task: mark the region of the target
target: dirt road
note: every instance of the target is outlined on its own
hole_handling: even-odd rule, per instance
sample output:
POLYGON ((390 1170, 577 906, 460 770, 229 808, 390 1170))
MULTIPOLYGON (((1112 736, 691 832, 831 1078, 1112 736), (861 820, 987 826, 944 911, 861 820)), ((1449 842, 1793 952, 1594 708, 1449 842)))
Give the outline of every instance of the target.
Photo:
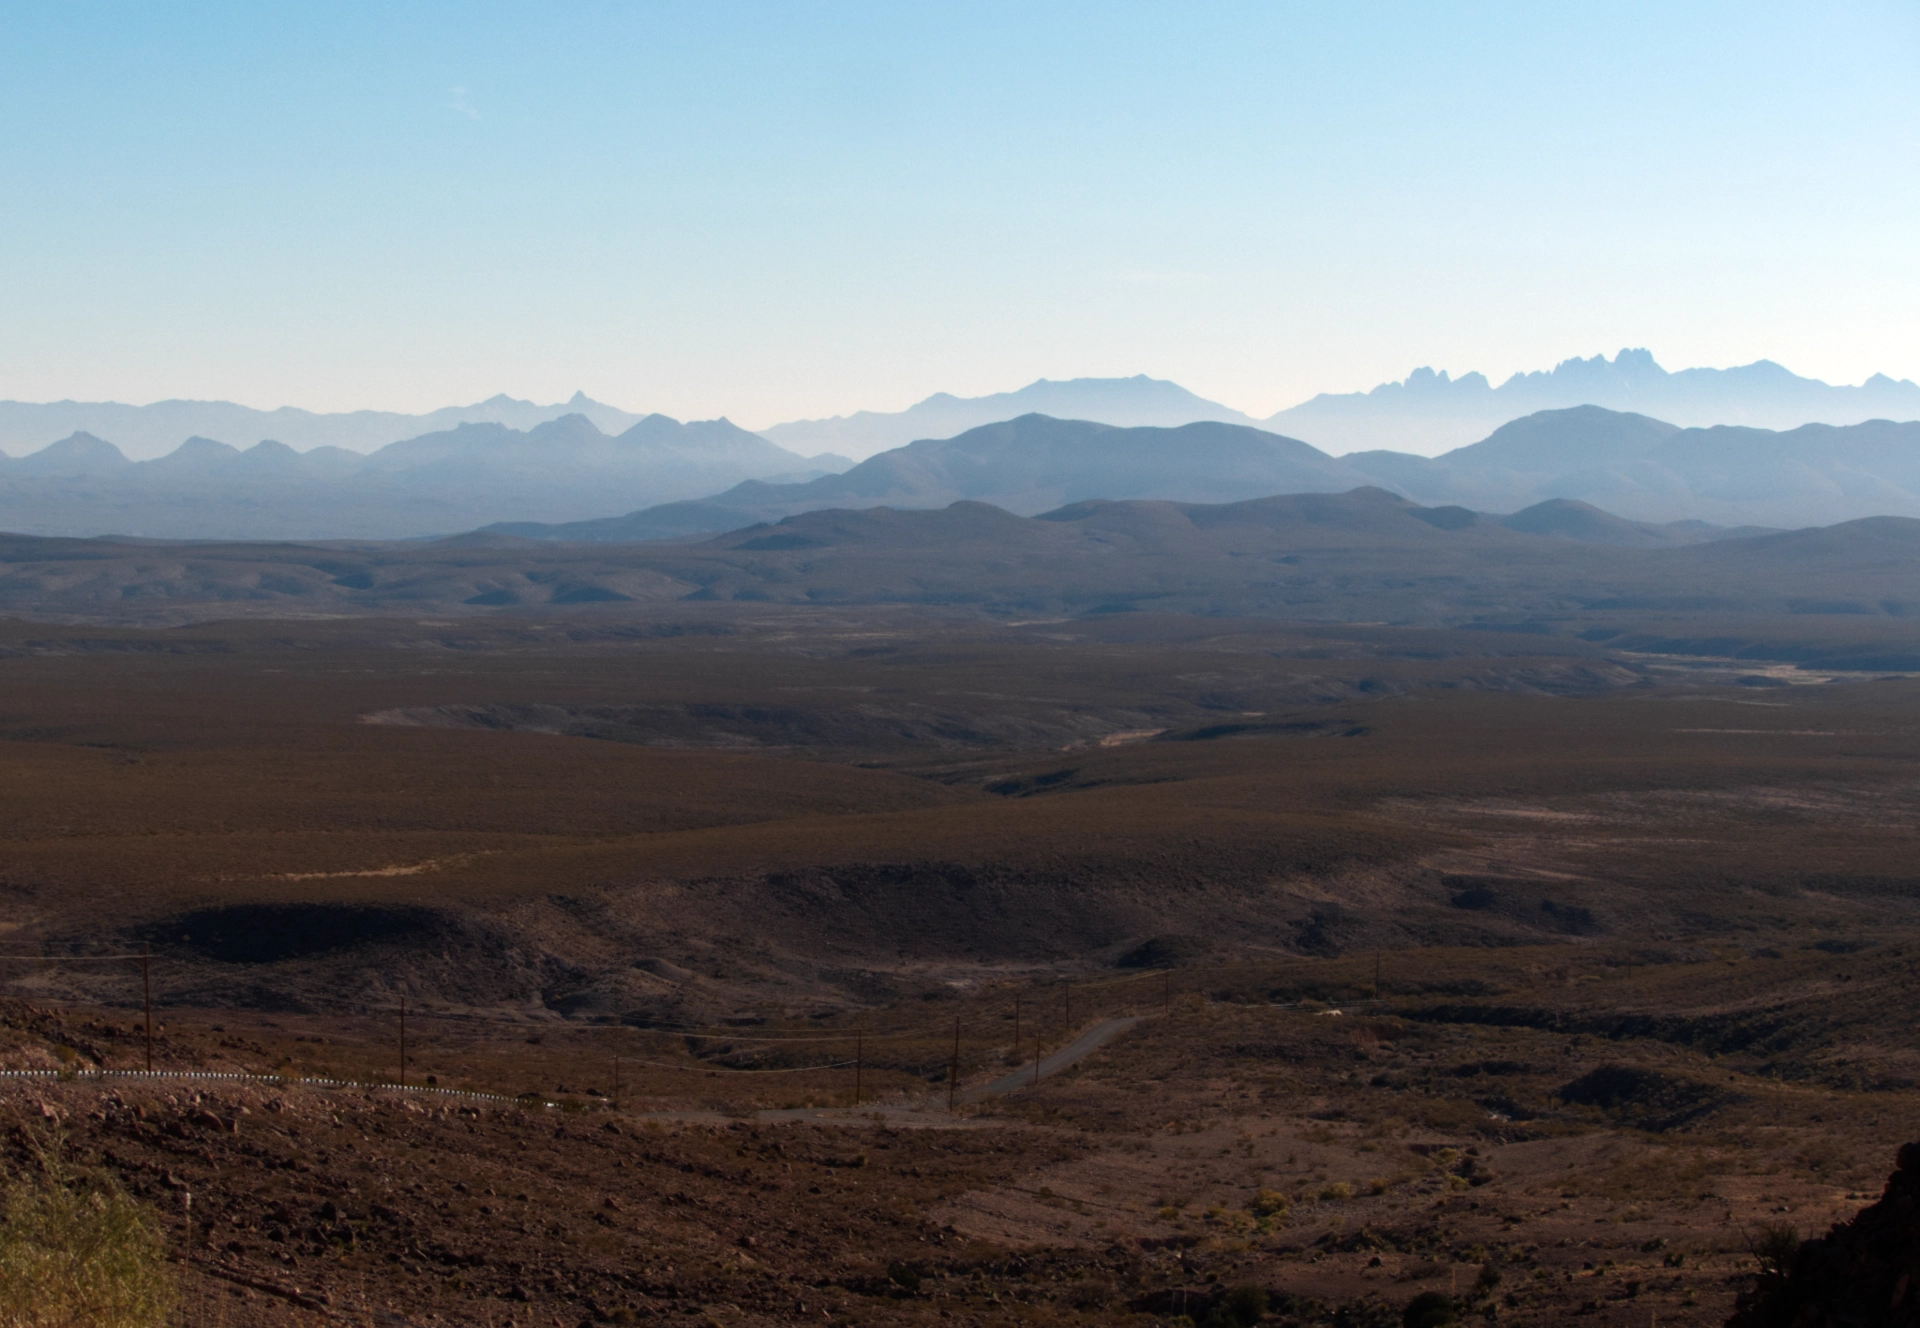
MULTIPOLYGON (((1142 1015, 1108 1019, 1090 1027, 1069 1043, 1042 1058, 1039 1069, 1040 1082, 1071 1066, 1142 1021, 1142 1015)), ((962 1102, 974 1102, 990 1096, 1001 1096, 1032 1085, 1036 1081, 1033 1063, 1028 1064, 988 1083, 965 1090, 961 1095, 962 1102)))

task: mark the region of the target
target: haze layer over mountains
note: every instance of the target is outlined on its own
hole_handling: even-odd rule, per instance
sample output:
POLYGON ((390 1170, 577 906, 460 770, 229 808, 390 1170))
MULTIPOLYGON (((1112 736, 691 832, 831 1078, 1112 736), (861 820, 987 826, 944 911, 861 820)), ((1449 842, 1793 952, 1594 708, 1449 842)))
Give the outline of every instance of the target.
POLYGON ((524 431, 567 414, 585 415, 602 431, 617 435, 645 417, 601 403, 578 392, 566 404, 540 405, 501 394, 469 406, 449 407, 421 414, 366 410, 324 414, 286 406, 269 412, 223 401, 170 400, 142 406, 113 402, 32 403, 0 400, 0 449, 17 458, 77 432, 112 441, 128 459, 145 460, 166 456, 188 438, 203 437, 244 448, 258 441, 273 440, 300 452, 326 446, 367 453, 392 443, 469 424, 495 424, 524 431))
POLYGON ((1920 516, 1920 425, 1864 417, 1920 418, 1920 386, 1879 376, 1858 387, 1832 387, 1767 364, 1667 374, 1644 352, 1625 351, 1490 385, 1483 377, 1420 373, 1365 394, 1319 397, 1261 423, 1170 383, 1142 378, 1033 383, 1020 391, 967 400, 940 394, 904 412, 800 422, 754 434, 723 420, 682 423, 661 415, 635 416, 580 396, 560 407, 504 399, 422 416, 254 412, 226 403, 167 402, 153 407, 0 404, 0 438, 85 419, 124 431, 117 437, 83 430, 0 465, 0 528, 40 535, 134 535, 162 538, 417 538, 492 526, 521 537, 602 541, 693 537, 829 507, 935 508, 970 499, 1028 516, 1083 499, 1156 499, 1210 503, 1378 486, 1416 502, 1509 513, 1548 499, 1581 500, 1633 521, 1792 528, 1878 515, 1920 516), (234 446, 256 428, 362 442, 429 420, 441 426, 363 452, 329 442, 302 450, 281 439, 234 446), (133 462, 117 444, 132 437, 136 454, 190 421, 228 430, 229 438, 198 432, 162 455, 133 462), (1472 429, 1472 442, 1436 457, 1421 456, 1423 441, 1472 429), (1342 452, 1327 438, 1399 440, 1394 447, 1342 452), (1610 409, 1621 401, 1652 403, 1662 413, 1610 409), (1754 424, 1820 418, 1782 431, 1754 424), (828 448, 870 456, 856 467, 828 448))
MULTIPOLYGON (((1126 426, 1168 426, 1204 420, 1253 425, 1307 442, 1332 454, 1383 448, 1432 455, 1476 441, 1507 421, 1538 411, 1590 404, 1651 415, 1685 427, 1735 423, 1783 431, 1806 423, 1850 424, 1874 418, 1920 419, 1920 384, 1876 374, 1859 386, 1833 385, 1796 375, 1769 360, 1730 369, 1664 370, 1645 349, 1623 349, 1614 357, 1570 358, 1549 371, 1517 373, 1496 387, 1477 371, 1458 376, 1424 367, 1365 392, 1321 395, 1261 419, 1148 376, 1036 381, 1018 390, 967 399, 940 392, 901 412, 875 412, 775 424, 757 431, 776 444, 804 455, 831 453, 858 459, 920 439, 949 437, 975 427, 1033 413, 1126 426)), ((299 451, 326 445, 367 453, 391 443, 472 423, 498 424, 523 431, 572 413, 585 416, 604 433, 619 434, 646 417, 576 393, 567 402, 543 405, 500 394, 478 403, 414 415, 370 410, 323 414, 287 407, 265 412, 229 402, 174 400, 139 406, 110 402, 0 403, 0 451, 17 458, 80 431, 111 441, 132 460, 158 458, 195 435, 242 447, 270 438, 299 451)))
POLYGON ((1807 423, 1849 424, 1875 418, 1920 419, 1920 385, 1876 374, 1860 386, 1836 386, 1796 375, 1769 360, 1730 369, 1689 369, 1669 374, 1645 349, 1623 349, 1613 358, 1569 359, 1549 371, 1515 374, 1496 387, 1477 371, 1455 378, 1427 367, 1363 393, 1323 394, 1260 420, 1144 375, 1126 379, 1041 380, 1019 391, 966 400, 939 393, 902 412, 861 414, 772 426, 763 435, 801 452, 830 451, 858 458, 918 439, 947 437, 970 428, 1030 412, 1128 426, 1177 424, 1205 420, 1251 425, 1304 441, 1333 455, 1362 450, 1388 449, 1430 456, 1480 440, 1503 423, 1535 412, 1589 404, 1655 416, 1684 427, 1737 424, 1782 431, 1807 423))
POLYGON ((1694 368, 1669 373, 1644 349, 1622 349, 1611 362, 1604 355, 1566 360, 1548 372, 1516 373, 1496 387, 1477 371, 1456 378, 1425 368, 1364 393, 1324 394, 1267 418, 1265 426, 1336 453, 1387 448, 1430 456, 1480 440, 1501 424, 1535 412, 1587 405, 1649 415, 1683 427, 1738 425, 1781 431, 1810 423, 1841 425, 1876 419, 1920 419, 1920 384, 1876 374, 1859 386, 1835 385, 1799 376, 1768 360, 1729 369, 1694 368))
POLYGON ((22 459, 0 462, 0 529, 48 535, 122 534, 161 538, 390 539, 454 532, 505 519, 566 521, 627 506, 710 493, 752 477, 808 478, 822 473, 821 466, 721 420, 683 423, 656 414, 608 437, 585 415, 569 414, 522 431, 497 423, 467 423, 386 446, 369 455, 329 446, 298 452, 278 442, 261 442, 245 450, 197 436, 162 458, 135 463, 92 434, 78 434, 22 459))
POLYGON ((1504 426, 1485 441, 1434 460, 1386 451, 1333 458, 1304 443, 1245 426, 1202 422, 1173 428, 1125 428, 1033 415, 968 431, 950 440, 924 440, 871 458, 843 473, 785 485, 751 480, 712 498, 661 505, 619 518, 550 526, 509 522, 493 528, 505 534, 542 539, 613 541, 670 538, 729 530, 811 511, 835 508, 938 508, 959 500, 981 501, 1024 516, 1092 498, 1226 503, 1278 494, 1331 493, 1375 485, 1419 502, 1507 513, 1550 499, 1578 499, 1635 521, 1705 521, 1721 526, 1810 526, 1874 515, 1920 516, 1920 423, 1871 422, 1847 427, 1812 425, 1786 433, 1731 427, 1685 430, 1647 417, 1583 407, 1537 414, 1504 426))

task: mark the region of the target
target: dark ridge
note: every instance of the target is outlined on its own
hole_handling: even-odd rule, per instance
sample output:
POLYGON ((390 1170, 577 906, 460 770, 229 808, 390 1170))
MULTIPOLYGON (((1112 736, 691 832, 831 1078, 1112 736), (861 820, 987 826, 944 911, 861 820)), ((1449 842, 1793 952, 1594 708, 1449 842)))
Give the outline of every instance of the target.
POLYGON ((1135 946, 1117 958, 1115 966, 1131 969, 1155 969, 1180 967, 1206 961, 1217 949, 1201 937, 1181 934, 1173 934, 1152 937, 1135 946))
POLYGON ((162 949, 185 949, 202 958, 233 964, 265 964, 340 952, 379 944, 418 942, 445 929, 446 920, 436 911, 419 907, 389 907, 304 903, 300 904, 248 904, 198 910, 149 925, 136 933, 136 938, 162 949))
POLYGON ((1567 1104, 1594 1106, 1632 1119, 1642 1128, 1655 1131, 1670 1131, 1691 1123, 1734 1099, 1698 1082, 1628 1065, 1604 1065, 1561 1087, 1556 1094, 1567 1104))

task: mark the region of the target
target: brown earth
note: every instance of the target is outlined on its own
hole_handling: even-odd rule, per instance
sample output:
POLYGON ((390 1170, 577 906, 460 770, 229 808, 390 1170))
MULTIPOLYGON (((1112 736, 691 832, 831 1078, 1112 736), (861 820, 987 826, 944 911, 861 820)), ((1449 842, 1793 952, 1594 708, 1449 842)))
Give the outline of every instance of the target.
MULTIPOLYGON (((1851 1038, 1898 1043, 1913 1023, 1914 933, 1856 950, 1728 951, 1638 961, 1564 946, 1384 954, 1377 1001, 1371 957, 1209 967, 1076 986, 1070 1025, 1061 988, 1024 986, 819 1020, 670 1038, 560 1023, 527 1036, 453 1019, 414 1034, 408 1074, 448 1087, 532 1090, 519 1104, 370 1085, 395 1076, 393 1024, 170 1010, 158 1063, 215 1070, 323 1070, 370 1086, 333 1088, 209 1082, 16 1081, 3 1089, 16 1168, 31 1144, 57 1140, 75 1166, 105 1168, 159 1208, 188 1252, 194 1323, 380 1322, 567 1325, 695 1316, 696 1322, 1166 1323, 1184 1309, 1197 1320, 1239 1286, 1265 1291, 1273 1323, 1390 1323, 1417 1293, 1437 1290, 1506 1322, 1719 1323, 1760 1270, 1749 1248, 1769 1225, 1819 1230, 1870 1199, 1890 1145, 1920 1127, 1920 1096, 1897 1066, 1852 1066, 1823 1034, 1834 989, 1858 989, 1844 1016, 1851 1038), (945 1110, 946 1018, 960 1019, 962 1088, 1019 1061, 1009 1038, 1018 995, 1024 1048, 1121 1010, 1145 1014, 1142 1024, 1071 1070, 1001 1099, 945 1110), (848 1066, 789 1076, 752 1073, 771 1058, 834 1066, 863 1035, 865 1103, 855 1110, 848 1066), (606 1090, 621 1040, 633 1055, 618 1102, 606 1090)), ((8 1064, 139 1066, 143 1054, 137 1018, 14 1006, 3 1016, 8 1064)))
MULTIPOLYGON (((222 623, 163 630, 0 623, 0 967, 8 995, 0 1067, 140 1066, 140 950, 151 947, 161 1068, 329 1076, 357 1089, 204 1082, 5 1082, 16 1167, 49 1131, 174 1216, 181 1184, 195 1195, 195 1322, 320 1321, 289 1289, 324 1290, 330 1313, 464 1324, 613 1322, 692 1310, 709 1322, 1161 1322, 1212 1315, 1232 1287, 1265 1289, 1273 1322, 1388 1324, 1417 1292, 1451 1291, 1508 1322, 1719 1323, 1759 1269, 1747 1244, 1769 1222, 1815 1231, 1867 1202, 1896 1144, 1917 1137, 1915 680, 1755 663, 1678 634, 1602 642, 1524 634, 1138 616, 1006 624, 938 610, 805 610, 712 604, 646 616, 222 623), (944 1112, 948 1066, 977 1087, 1097 1019, 1133 1011, 1146 1022, 1039 1089, 944 1112), (409 1006, 408 1080, 530 1099, 406 1098, 366 1082, 395 1077, 399 1003, 409 1006)), ((1819 623, 1757 621, 1746 636, 1824 642, 1819 623)))

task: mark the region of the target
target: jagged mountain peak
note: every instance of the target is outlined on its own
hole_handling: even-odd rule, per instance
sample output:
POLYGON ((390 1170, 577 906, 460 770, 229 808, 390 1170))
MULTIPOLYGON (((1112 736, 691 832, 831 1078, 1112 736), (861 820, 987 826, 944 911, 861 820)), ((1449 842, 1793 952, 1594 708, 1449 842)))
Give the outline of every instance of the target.
POLYGON ((1735 423, 1782 431, 1810 423, 1850 425, 1874 418, 1920 419, 1920 386, 1877 375, 1855 388, 1801 377, 1770 359, 1726 369, 1695 368, 1668 372, 1646 348, 1627 347, 1609 359, 1605 354, 1564 359, 1549 370, 1516 372, 1495 388, 1477 371, 1453 377, 1447 371, 1420 367, 1401 381, 1382 384, 1366 392, 1323 394, 1267 418, 1265 426, 1303 439, 1335 455, 1380 449, 1429 456, 1476 442, 1505 423, 1545 410, 1590 406, 1647 414, 1686 428, 1735 423))

